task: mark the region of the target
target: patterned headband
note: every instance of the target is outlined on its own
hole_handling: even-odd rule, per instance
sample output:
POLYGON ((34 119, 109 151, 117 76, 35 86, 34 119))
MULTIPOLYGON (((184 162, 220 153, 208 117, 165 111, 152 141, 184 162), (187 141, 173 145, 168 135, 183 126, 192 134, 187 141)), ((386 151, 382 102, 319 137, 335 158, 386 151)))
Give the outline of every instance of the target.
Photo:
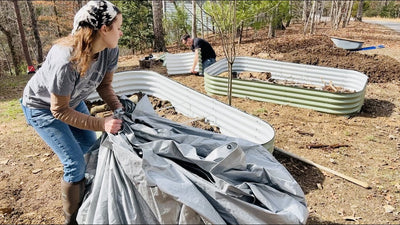
POLYGON ((99 1, 90 1, 79 10, 75 15, 74 20, 73 29, 71 33, 72 35, 82 27, 89 27, 95 30, 99 30, 102 25, 109 25, 110 23, 116 16, 120 11, 115 5, 108 1, 101 0, 99 1))

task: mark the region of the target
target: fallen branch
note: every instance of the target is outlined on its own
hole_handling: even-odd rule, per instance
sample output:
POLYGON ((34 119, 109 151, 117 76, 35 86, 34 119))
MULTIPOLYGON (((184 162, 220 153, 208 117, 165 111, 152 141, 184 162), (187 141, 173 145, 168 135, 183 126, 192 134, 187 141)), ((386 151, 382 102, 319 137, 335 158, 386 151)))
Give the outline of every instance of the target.
POLYGON ((312 133, 299 130, 296 131, 296 132, 302 135, 304 135, 311 136, 311 137, 315 135, 312 133))
POLYGON ((345 144, 335 144, 331 145, 323 144, 309 144, 311 145, 307 145, 308 150, 309 149, 316 148, 326 148, 331 149, 343 147, 349 147, 349 145, 345 144))
POLYGON ((274 150, 289 156, 306 163, 316 167, 323 170, 331 173, 335 175, 343 178, 347 180, 363 187, 367 189, 369 189, 371 188, 368 183, 359 180, 343 174, 326 167, 313 162, 310 160, 303 158, 292 153, 286 151, 277 147, 274 147, 274 150))

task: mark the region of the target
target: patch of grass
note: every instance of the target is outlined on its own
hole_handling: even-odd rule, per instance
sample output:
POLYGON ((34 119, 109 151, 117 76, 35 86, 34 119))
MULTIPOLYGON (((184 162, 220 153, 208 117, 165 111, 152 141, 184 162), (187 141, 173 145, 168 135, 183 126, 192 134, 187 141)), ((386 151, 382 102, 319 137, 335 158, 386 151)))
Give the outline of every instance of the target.
POLYGON ((25 85, 29 79, 30 79, 31 75, 21 75, 17 76, 0 76, 0 123, 8 123, 13 120, 20 118, 23 113, 18 99, 22 96, 22 92, 25 85))
POLYGON ((369 141, 376 142, 376 140, 374 136, 373 135, 370 135, 366 136, 366 139, 369 141))
POLYGON ((21 97, 23 89, 28 81, 30 79, 31 75, 20 75, 18 76, 0 76, 0 101, 6 101, 14 99, 17 99, 21 97))
POLYGON ((15 99, 10 101, 2 102, 0 104, 0 122, 9 122, 10 120, 14 120, 18 117, 23 113, 19 101, 19 99, 15 99))
POLYGON ((257 115, 267 113, 267 110, 263 108, 258 108, 260 109, 255 110, 255 114, 257 115))
POLYGON ((351 136, 351 132, 346 130, 345 132, 344 130, 344 135, 347 136, 351 136))

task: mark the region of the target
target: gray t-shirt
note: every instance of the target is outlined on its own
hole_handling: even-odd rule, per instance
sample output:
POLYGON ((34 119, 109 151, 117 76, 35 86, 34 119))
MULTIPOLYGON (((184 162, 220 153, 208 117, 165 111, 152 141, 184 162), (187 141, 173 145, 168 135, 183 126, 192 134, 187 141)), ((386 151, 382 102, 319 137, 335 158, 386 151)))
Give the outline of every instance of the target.
POLYGON ((41 67, 28 82, 24 90, 22 103, 27 107, 41 109, 50 109, 50 93, 62 96, 71 96, 70 107, 75 108, 81 101, 86 99, 90 94, 94 92, 101 82, 107 72, 114 72, 117 68, 117 66, 119 51, 118 47, 113 49, 106 49, 100 52, 98 58, 91 66, 83 77, 72 67, 72 63, 69 61, 73 47, 58 45, 54 45, 49 51, 45 61, 41 67))

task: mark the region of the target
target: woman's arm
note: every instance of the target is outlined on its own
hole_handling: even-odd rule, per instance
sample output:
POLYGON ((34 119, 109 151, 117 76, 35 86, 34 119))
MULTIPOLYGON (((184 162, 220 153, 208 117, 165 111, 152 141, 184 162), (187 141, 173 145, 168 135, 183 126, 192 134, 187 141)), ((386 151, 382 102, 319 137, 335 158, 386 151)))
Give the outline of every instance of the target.
POLYGON ((70 96, 62 96, 56 95, 52 93, 51 96, 51 105, 50 109, 54 117, 72 126, 82 129, 98 131, 104 131, 112 133, 117 133, 121 127, 122 121, 118 119, 113 119, 112 117, 104 118, 99 118, 82 113, 75 110, 69 106, 70 96))
POLYGON ((107 72, 105 76, 100 84, 97 88, 97 92, 98 92, 100 96, 104 101, 110 108, 110 109, 114 111, 116 109, 121 108, 123 107, 115 93, 112 87, 113 74, 115 74, 112 72, 107 72))

